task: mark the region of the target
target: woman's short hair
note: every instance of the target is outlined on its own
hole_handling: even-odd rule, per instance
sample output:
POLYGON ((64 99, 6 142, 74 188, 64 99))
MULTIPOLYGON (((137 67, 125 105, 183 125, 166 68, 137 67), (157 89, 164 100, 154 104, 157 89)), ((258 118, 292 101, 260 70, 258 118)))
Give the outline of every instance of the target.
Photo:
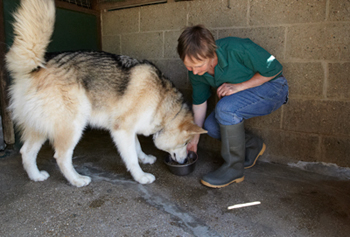
POLYGON ((201 60, 205 58, 213 58, 215 55, 216 46, 214 37, 210 31, 202 25, 196 25, 194 26, 186 27, 184 31, 183 31, 178 39, 177 51, 183 62, 186 56, 193 59, 201 60))

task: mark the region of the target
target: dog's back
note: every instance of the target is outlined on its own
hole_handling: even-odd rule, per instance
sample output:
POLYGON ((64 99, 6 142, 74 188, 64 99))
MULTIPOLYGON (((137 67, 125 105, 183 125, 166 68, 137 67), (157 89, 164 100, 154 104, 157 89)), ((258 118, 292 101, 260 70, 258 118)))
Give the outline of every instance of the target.
MULTIPOLYGON (((56 102, 62 101, 61 107, 70 111, 78 111, 82 108, 87 108, 82 112, 87 120, 81 121, 83 123, 89 123, 90 125, 110 129, 114 126, 121 128, 124 126, 132 126, 131 122, 136 118, 152 112, 158 107, 160 102, 165 100, 163 97, 171 97, 182 103, 182 94, 178 92, 172 83, 164 77, 160 70, 151 63, 147 61, 141 61, 125 56, 116 55, 104 52, 63 52, 53 56, 47 55, 48 60, 45 68, 39 68, 31 74, 33 78, 39 77, 36 80, 48 86, 45 87, 35 86, 39 88, 36 92, 46 93, 48 97, 52 96, 54 90, 59 92, 63 98, 62 100, 57 99, 56 102)), ((172 106, 167 109, 171 110, 172 106)))

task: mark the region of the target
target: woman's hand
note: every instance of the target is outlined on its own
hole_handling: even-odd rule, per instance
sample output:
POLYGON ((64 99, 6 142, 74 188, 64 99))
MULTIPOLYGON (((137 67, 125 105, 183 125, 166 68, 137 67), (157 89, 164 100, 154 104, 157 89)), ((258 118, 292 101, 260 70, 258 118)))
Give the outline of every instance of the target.
POLYGON ((240 84, 236 84, 224 83, 217 89, 217 94, 219 98, 220 99, 225 96, 228 96, 238 92, 242 90, 240 84))
POLYGON ((228 96, 241 91, 259 86, 267 82, 275 77, 279 74, 282 72, 280 72, 275 75, 270 77, 265 77, 258 73, 255 73, 253 77, 247 81, 241 83, 235 84, 225 83, 220 86, 217 90, 217 94, 220 100, 223 96, 228 96))
POLYGON ((188 143, 187 147, 187 151, 192 151, 196 153, 197 153, 197 146, 199 141, 200 135, 198 134, 196 134, 192 140, 188 143))

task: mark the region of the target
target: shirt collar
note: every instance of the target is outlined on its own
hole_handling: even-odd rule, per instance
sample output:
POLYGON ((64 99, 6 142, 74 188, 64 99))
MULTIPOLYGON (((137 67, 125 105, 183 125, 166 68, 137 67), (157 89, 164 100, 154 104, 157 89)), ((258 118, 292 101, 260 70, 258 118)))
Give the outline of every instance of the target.
MULTIPOLYGON (((218 59, 218 63, 216 67, 215 68, 215 73, 216 73, 220 74, 217 76, 220 76, 223 69, 224 68, 228 66, 228 63, 225 57, 225 53, 223 49, 219 46, 217 46, 216 52, 218 59), (217 70, 218 69, 220 70, 217 70)), ((209 78, 213 78, 207 71, 204 75, 204 76, 209 78)))

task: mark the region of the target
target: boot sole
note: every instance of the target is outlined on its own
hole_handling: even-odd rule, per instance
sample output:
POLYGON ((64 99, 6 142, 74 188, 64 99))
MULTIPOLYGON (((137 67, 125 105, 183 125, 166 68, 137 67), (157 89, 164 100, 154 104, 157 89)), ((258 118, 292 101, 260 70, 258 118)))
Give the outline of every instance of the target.
POLYGON ((263 146, 261 150, 255 159, 252 165, 245 167, 244 168, 244 169, 248 169, 254 166, 256 163, 258 159, 262 154, 263 156, 264 151, 265 153, 266 147, 265 143, 263 143, 263 146))
POLYGON ((220 185, 214 185, 207 182, 203 180, 201 180, 201 183, 206 186, 208 187, 215 188, 220 188, 225 187, 232 183, 239 183, 243 181, 244 179, 244 175, 243 177, 236 179, 226 184, 220 185))

